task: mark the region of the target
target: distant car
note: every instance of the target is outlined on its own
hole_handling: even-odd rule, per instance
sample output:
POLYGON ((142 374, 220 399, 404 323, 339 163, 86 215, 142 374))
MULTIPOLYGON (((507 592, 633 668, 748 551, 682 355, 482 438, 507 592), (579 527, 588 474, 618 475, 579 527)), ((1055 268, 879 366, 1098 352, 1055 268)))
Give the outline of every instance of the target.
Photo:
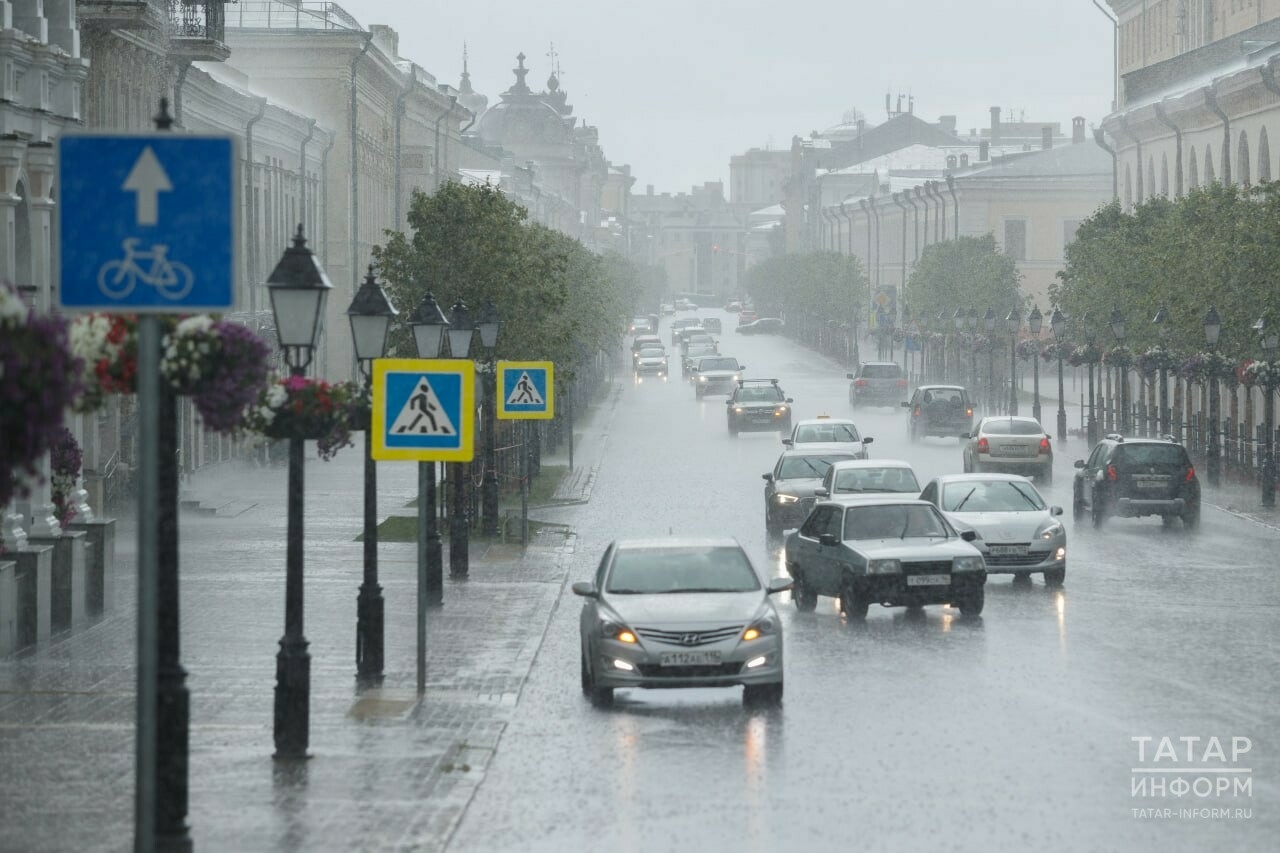
POLYGON ((686 298, 681 298, 676 300, 675 307, 677 311, 696 311, 698 307, 694 302, 686 298))
POLYGON ((1159 515, 1167 528, 1180 518, 1186 530, 1198 528, 1201 512, 1201 486, 1186 449, 1171 438, 1136 438, 1109 434, 1097 443, 1087 459, 1075 461, 1076 472, 1073 487, 1073 519, 1080 521, 1090 518, 1094 528, 1101 528, 1109 516, 1132 517, 1159 515))
POLYGON ((1042 484, 1051 484, 1053 479, 1053 454, 1050 438, 1038 421, 1031 417, 1019 416, 989 416, 980 420, 972 432, 961 434, 964 473, 1004 472, 1036 477, 1042 484))
POLYGON ((650 318, 646 316, 642 317, 636 317, 631 320, 629 326, 629 333, 633 335, 640 334, 652 334, 657 332, 656 325, 651 325, 650 318))
POLYGON ((742 308, 741 301, 731 300, 724 307, 725 312, 739 312, 742 308))
POLYGON ((791 398, 785 396, 776 379, 739 379, 726 404, 728 433, 736 438, 741 431, 775 430, 788 434, 792 427, 791 398))
POLYGON ((751 322, 738 326, 735 331, 743 334, 777 334, 782 332, 784 328, 784 321, 778 318, 761 318, 751 322))
POLYGON ((643 348, 639 351, 635 360, 634 373, 638 380, 647 375, 655 376, 665 382, 669 374, 669 362, 665 350, 657 346, 643 348))
POLYGON ((681 359, 681 367, 682 377, 689 377, 694 371, 695 366, 700 357, 718 355, 718 349, 715 343, 694 343, 687 346, 681 359))
POLYGON ((671 322, 670 327, 671 342, 673 345, 679 343, 681 333, 683 329, 694 326, 700 326, 700 322, 698 318, 694 317, 679 318, 671 322))
POLYGON ((704 317, 701 322, 704 328, 709 332, 720 334, 722 331, 722 323, 719 317, 704 317))
POLYGON ((713 336, 702 327, 698 326, 684 328, 680 337, 680 345, 682 353, 686 352, 688 347, 692 344, 718 344, 713 336))
POLYGON ((816 500, 831 500, 845 503, 888 496, 915 497, 920 494, 920 486, 911 464, 902 460, 887 459, 867 460, 869 459, 836 462, 830 467, 819 486, 814 492, 814 499, 802 503, 806 517, 816 500))
POLYGON ((832 418, 824 415, 816 418, 799 420, 795 423, 789 436, 782 439, 783 444, 793 448, 798 448, 816 444, 849 446, 857 459, 865 459, 869 456, 866 446, 873 442, 874 438, 861 436, 853 420, 832 418))
POLYGON ((675 306, 671 303, 660 303, 660 313, 664 315, 673 315, 676 311, 675 306))
POLYGON ((745 369, 733 356, 705 356, 691 361, 690 378, 695 390, 695 399, 700 400, 709 394, 732 394, 745 369))
POLYGON ((908 385, 902 366, 894 362, 866 362, 860 364, 855 372, 845 374, 850 381, 848 392, 850 405, 854 408, 865 405, 874 406, 898 406, 906 398, 908 385))
POLYGON ((608 546, 592 580, 573 583, 572 591, 585 599, 579 621, 582 692, 598 708, 612 704, 615 689, 744 686, 743 701, 747 704, 778 704, 782 701, 784 685, 782 625, 771 596, 792 586, 790 579, 776 578, 764 582, 739 543, 732 539, 668 538, 647 540, 618 540, 608 546))
POLYGON ((759 315, 754 310, 743 308, 738 315, 738 326, 742 326, 759 319, 759 315))
POLYGON ((834 450, 829 446, 817 448, 788 449, 780 455, 771 472, 761 475, 766 482, 764 493, 764 508, 766 535, 770 539, 779 538, 786 529, 799 527, 807 514, 802 511, 803 501, 812 497, 832 463, 856 459, 853 450, 834 450))
POLYGON ((884 497, 879 500, 847 504, 819 500, 798 531, 787 537, 784 548, 784 563, 795 584, 792 597, 799 611, 813 611, 819 595, 838 598, 842 610, 850 620, 864 620, 871 604, 887 606, 916 606, 951 603, 965 616, 978 616, 984 607, 986 572, 983 556, 971 542, 977 535, 972 531, 958 532, 933 505, 920 500, 884 497))
POLYGON ((662 348, 662 339, 655 334, 643 334, 636 335, 632 342, 633 367, 641 349, 655 347, 662 348))
POLYGON ((1033 484, 1023 476, 1009 474, 962 474, 942 476, 929 482, 919 496, 937 507, 958 530, 972 530, 978 535, 973 544, 983 553, 988 574, 999 573, 1025 577, 1038 572, 1049 586, 1062 585, 1066 569, 1066 530, 1057 517, 1064 513, 1060 506, 1048 506, 1033 484))
POLYGON ((908 409, 908 439, 913 442, 927 436, 941 436, 950 437, 972 432, 972 406, 965 388, 957 385, 922 385, 917 388, 909 401, 903 402, 902 406, 908 409))

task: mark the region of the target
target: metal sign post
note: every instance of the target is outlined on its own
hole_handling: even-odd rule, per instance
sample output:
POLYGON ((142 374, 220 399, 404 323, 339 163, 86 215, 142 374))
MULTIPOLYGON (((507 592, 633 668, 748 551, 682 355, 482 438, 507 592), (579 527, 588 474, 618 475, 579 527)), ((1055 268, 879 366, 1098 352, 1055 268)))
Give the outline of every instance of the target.
MULTIPOLYGON (((547 361, 526 362, 498 361, 495 366, 495 387, 497 391, 496 417, 500 419, 524 421, 520 459, 521 505, 521 545, 528 545, 528 489, 531 472, 531 426, 528 421, 554 418, 555 398, 554 363, 547 361)), ((572 438, 570 438, 570 458, 572 461, 572 438)))

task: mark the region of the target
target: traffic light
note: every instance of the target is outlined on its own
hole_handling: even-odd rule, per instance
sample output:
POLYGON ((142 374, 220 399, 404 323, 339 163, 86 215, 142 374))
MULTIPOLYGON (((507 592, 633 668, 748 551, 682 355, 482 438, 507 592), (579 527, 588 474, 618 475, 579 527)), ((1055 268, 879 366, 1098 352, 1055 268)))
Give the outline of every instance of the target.
POLYGON ((713 255, 718 255, 719 251, 719 247, 718 244, 713 244, 712 248, 713 250, 713 255))

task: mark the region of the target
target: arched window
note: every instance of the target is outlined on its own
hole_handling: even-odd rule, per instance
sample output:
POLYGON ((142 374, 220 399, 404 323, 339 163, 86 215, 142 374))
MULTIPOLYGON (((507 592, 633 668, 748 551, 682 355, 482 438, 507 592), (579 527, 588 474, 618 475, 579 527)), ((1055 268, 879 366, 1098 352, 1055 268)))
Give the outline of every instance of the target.
POLYGON ((1247 136, 1247 132, 1242 130, 1239 136, 1238 154, 1236 163, 1239 173, 1239 181, 1241 186, 1248 187, 1251 185, 1249 148, 1247 136))
POLYGON ((1189 166, 1188 189, 1193 190, 1199 189, 1197 155, 1195 147, 1191 146, 1189 150, 1188 162, 1189 166))
POLYGON ((1167 198, 1169 195, 1169 177, 1167 157, 1167 153, 1162 153, 1161 175, 1160 184, 1160 193, 1167 198))
POLYGON ((1131 167, 1127 163, 1125 169, 1123 206, 1125 210, 1131 209, 1133 204, 1131 167))
POLYGON ((1157 186, 1155 180, 1154 161, 1153 157, 1148 157, 1146 184, 1145 188, 1147 197, 1151 198, 1155 196, 1157 192, 1157 186))
POLYGON ((1271 167, 1267 131, 1264 125, 1260 130, 1258 139, 1257 170, 1259 184, 1271 181, 1271 167))
POLYGON ((1205 149, 1204 180, 1206 187, 1216 182, 1215 172, 1211 149, 1211 145, 1206 144, 1205 149))

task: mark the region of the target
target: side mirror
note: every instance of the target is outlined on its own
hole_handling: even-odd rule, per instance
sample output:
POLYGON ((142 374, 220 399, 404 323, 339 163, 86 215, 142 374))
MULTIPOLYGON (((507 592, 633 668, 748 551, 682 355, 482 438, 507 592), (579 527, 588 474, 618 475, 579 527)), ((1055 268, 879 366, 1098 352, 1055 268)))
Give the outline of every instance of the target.
POLYGON ((766 473, 762 475, 762 479, 769 482, 773 482, 773 477, 772 473, 766 473))
POLYGON ((957 436, 963 440, 965 439, 969 439, 972 437, 970 433, 962 433, 957 436))
POLYGON ((1050 507, 1050 514, 1053 516, 1061 516, 1064 512, 1063 507, 1055 505, 1050 507))
POLYGON ((1051 435, 1046 433, 1045 436, 1046 439, 1050 439, 1050 440, 1054 437, 1051 435))
POLYGON ((960 532, 960 538, 967 542, 973 542, 977 537, 976 531, 972 530, 965 530, 960 532))
POLYGON ((865 445, 870 444, 874 442, 874 437, 865 437, 861 439, 861 443, 865 445))
POLYGON ((594 584, 588 581, 580 581, 572 584, 572 592, 576 595, 589 598, 599 598, 599 593, 594 584))
POLYGON ((1078 469, 1083 469, 1086 465, 1085 460, 1075 460, 1074 467, 1078 469))
POLYGON ((846 378, 852 380, 856 377, 853 373, 846 373, 846 378))
POLYGON ((908 401, 902 401, 900 404, 901 407, 906 408, 911 408, 911 403, 908 401))
POLYGON ((828 533, 824 533, 819 535, 819 543, 824 546, 835 546, 839 544, 839 538, 834 534, 828 533))
POLYGON ((736 369, 739 371, 744 371, 747 369, 746 365, 740 363, 736 369))
POLYGON ((730 399, 725 401, 725 405, 730 408, 733 404, 733 401, 734 400, 730 399))
POLYGON ((817 487, 814 493, 816 497, 829 497, 830 493, 828 489, 824 487, 817 487))
POLYGON ((794 581, 789 578, 779 578, 770 578, 767 587, 767 594, 774 594, 792 589, 794 585, 794 581))
POLYGON ((787 397, 786 399, 785 397, 785 402, 789 404, 794 403, 793 398, 787 397))
POLYGON ((794 443, 792 439, 788 438, 785 438, 781 440, 785 446, 792 447, 794 443))

